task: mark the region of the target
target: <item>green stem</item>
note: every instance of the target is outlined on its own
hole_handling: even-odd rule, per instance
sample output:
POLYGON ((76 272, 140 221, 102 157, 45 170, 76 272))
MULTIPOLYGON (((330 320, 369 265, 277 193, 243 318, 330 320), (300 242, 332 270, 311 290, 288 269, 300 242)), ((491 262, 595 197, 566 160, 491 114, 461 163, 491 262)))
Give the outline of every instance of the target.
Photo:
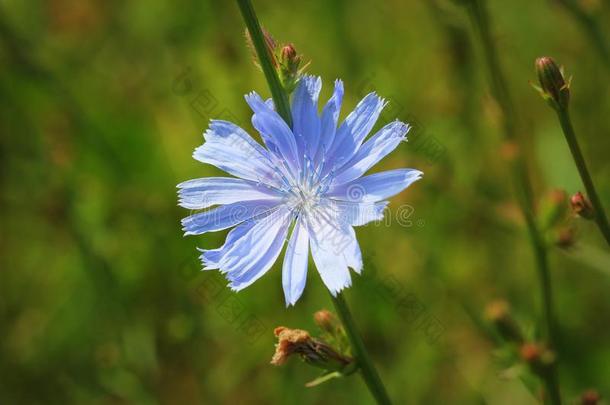
MULTIPOLYGON (((259 61, 271 90, 276 109, 289 126, 292 127, 291 113, 287 94, 281 85, 264 40, 263 34, 250 0, 236 0, 239 6, 257 53, 259 61)), ((369 357, 361 337, 358 333, 348 307, 341 294, 339 293, 333 298, 333 302, 346 331, 363 377, 369 389, 379 404, 384 405, 390 405, 391 403, 383 384, 369 357)))
POLYGON ((585 188, 588 196, 594 209, 595 220, 606 242, 610 245, 610 226, 604 209, 593 182, 588 169, 576 137, 569 114, 567 109, 560 108, 556 111, 567 142, 585 188))
MULTIPOLYGON (((533 191, 526 163, 522 153, 518 152, 511 165, 513 182, 517 193, 517 198, 521 212, 524 217, 535 260, 540 287, 542 309, 548 344, 555 351, 557 331, 552 302, 552 289, 548 261, 546 245, 538 227, 534 213, 533 191)), ((492 92, 502 111, 502 124, 506 140, 510 142, 517 142, 517 116, 501 66, 495 44, 492 39, 487 11, 483 0, 470 0, 465 3, 472 24, 480 40, 490 79, 492 92)), ((554 362, 548 374, 544 380, 548 393, 548 398, 551 404, 560 405, 561 401, 559 385, 555 363, 554 362)))
POLYGON ((387 405, 391 404, 390 399, 380 378, 369 356, 361 337, 358 332, 356 326, 343 296, 341 293, 337 293, 336 297, 332 297, 333 303, 346 331, 348 337, 352 346, 356 360, 364 380, 373 396, 374 396, 378 404, 387 405))
POLYGON ((292 120, 288 96, 281 84, 276 72, 269 49, 267 47, 262 30, 250 0, 237 0, 237 2, 258 56, 259 62, 267 81, 271 91, 276 110, 288 125, 292 128, 292 120))

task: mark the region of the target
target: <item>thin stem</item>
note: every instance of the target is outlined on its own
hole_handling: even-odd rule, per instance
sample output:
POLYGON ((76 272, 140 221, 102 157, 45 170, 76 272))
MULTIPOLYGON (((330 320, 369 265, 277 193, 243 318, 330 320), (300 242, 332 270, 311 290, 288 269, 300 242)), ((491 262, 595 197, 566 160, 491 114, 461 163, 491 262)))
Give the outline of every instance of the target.
POLYGON ((237 2, 255 48, 259 61, 261 67, 268 83, 276 109, 279 114, 290 127, 292 127, 292 120, 288 96, 281 84, 273 64, 270 52, 266 45, 263 33, 250 0, 237 0, 237 2))
POLYGON ((352 346, 356 360, 364 380, 373 396, 374 396, 378 404, 389 405, 391 402, 383 384, 370 358, 360 335, 357 330, 356 326, 343 296, 341 293, 337 293, 336 297, 332 297, 333 303, 346 331, 348 337, 352 346))
POLYGON ((571 121, 568 110, 560 107, 557 111, 558 117, 567 142, 580 175, 582 181, 584 185, 588 196, 594 209, 595 220, 606 242, 610 245, 610 226, 604 209, 593 182, 588 169, 576 137, 571 121))
MULTIPOLYGON (((273 99, 278 112, 290 127, 292 126, 290 107, 287 94, 281 85, 276 71, 273 66, 269 52, 265 45, 262 31, 254 10, 249 0, 237 0, 240 9, 249 31, 262 68, 272 93, 273 99)), ((333 302, 346 331, 359 367, 366 384, 378 403, 382 405, 390 405, 391 403, 384 386, 369 357, 361 337, 358 333, 349 309, 342 295, 339 293, 333 298, 333 302)))
MULTIPOLYGON (((557 346, 557 331, 552 302, 552 290, 546 246, 535 219, 532 185, 528 173, 528 168, 522 153, 518 152, 511 164, 512 177, 520 209, 525 220, 528 233, 535 259, 535 263, 539 280, 543 315, 548 344, 555 351, 557 346)), ((492 92, 502 111, 502 124, 506 141, 513 143, 517 141, 517 116, 501 66, 495 44, 492 39, 487 11, 483 0, 470 0, 465 2, 471 22, 480 40, 490 79, 492 92)), ((560 405, 561 400, 556 366, 554 362, 552 367, 544 381, 549 395, 548 398, 551 404, 560 405)))

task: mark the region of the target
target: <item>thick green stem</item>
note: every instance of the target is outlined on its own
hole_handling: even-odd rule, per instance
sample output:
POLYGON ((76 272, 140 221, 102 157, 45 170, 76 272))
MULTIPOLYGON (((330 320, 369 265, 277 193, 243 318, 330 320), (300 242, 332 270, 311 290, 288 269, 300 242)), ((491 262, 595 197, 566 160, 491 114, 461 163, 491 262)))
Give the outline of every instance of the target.
POLYGON ((288 125, 292 128, 292 120, 288 96, 281 84, 277 74, 268 48, 267 48, 263 33, 251 3, 250 0, 237 0, 237 2, 258 56, 259 62, 269 86, 275 106, 276 110, 288 125))
MULTIPOLYGON (((548 344, 555 351, 557 331, 552 302, 552 292, 546 245, 538 228, 534 213, 533 191, 526 162, 522 153, 518 152, 511 165, 513 181, 520 209, 525 220, 528 233, 535 259, 535 263, 540 284, 541 303, 548 344)), ((465 4, 472 24, 480 40, 490 79, 492 92, 502 111, 502 124, 506 140, 512 143, 517 143, 517 116, 500 63, 494 41, 492 39, 487 11, 483 0, 466 0, 465 4)), ((544 380, 548 393, 548 400, 551 404, 560 405, 561 401, 559 386, 555 362, 544 380)))
MULTIPOLYGON (((276 109, 289 126, 292 127, 290 107, 287 94, 280 82, 264 39, 262 30, 250 1, 246 0, 236 0, 239 6, 257 53, 259 61, 271 90, 276 109)), ((369 357, 363 342, 356 328, 348 307, 340 293, 333 297, 333 302, 346 331, 359 367, 366 384, 378 403, 382 405, 390 405, 391 403, 384 386, 369 357)))
POLYGON ((347 335, 349 339, 359 368, 363 377, 370 391, 375 398, 378 404, 389 405, 391 402, 383 384, 369 356, 361 337, 357 330, 356 326, 342 294, 337 292, 336 297, 332 297, 333 303, 346 331, 347 335))
POLYGON ((568 110, 560 108, 556 111, 567 142, 585 188, 588 196, 594 209, 595 220, 606 242, 610 245, 610 226, 604 209, 593 182, 577 140, 571 121, 568 110))

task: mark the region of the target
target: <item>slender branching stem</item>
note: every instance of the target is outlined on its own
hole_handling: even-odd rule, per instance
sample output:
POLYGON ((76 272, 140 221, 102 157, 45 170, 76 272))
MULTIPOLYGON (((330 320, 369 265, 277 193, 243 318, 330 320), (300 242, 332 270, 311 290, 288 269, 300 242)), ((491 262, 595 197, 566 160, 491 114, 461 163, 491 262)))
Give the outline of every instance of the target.
POLYGON ((574 131, 570 116, 567 108, 557 108, 556 111, 565 137, 585 188, 588 196, 594 209, 594 219, 607 243, 610 245, 610 227, 607 216, 591 177, 574 131))
MULTIPOLYGON (((287 94, 280 82, 264 40, 263 33, 250 0, 237 0, 240 9, 253 42, 260 63, 270 88, 276 109, 289 126, 292 127, 291 113, 287 94)), ((349 338, 357 363, 365 382, 371 393, 379 405, 389 405, 391 402, 383 384, 368 355, 367 351, 356 327, 348 307, 342 295, 338 293, 336 297, 332 297, 333 302, 349 338)))
MULTIPOLYGON (((518 152, 511 162, 512 176, 520 209, 525 220, 530 241, 535 258, 535 263, 540 284, 540 288, 544 326, 549 345, 553 350, 557 350, 557 329, 553 310, 552 297, 552 292, 546 245, 536 222, 534 211, 533 193, 526 162, 522 153, 518 152)), ((491 90, 502 112, 502 124, 506 141, 516 143, 517 139, 517 116, 500 63, 497 52, 490 30, 490 25, 484 0, 466 0, 464 3, 467 9, 473 27, 480 41, 491 84, 491 90)), ((559 385, 556 367, 554 363, 545 382, 548 393, 547 400, 552 404, 557 405, 561 404, 559 385)))
POLYGON ((357 330, 356 326, 350 312, 342 293, 337 293, 336 297, 332 297, 333 303, 345 329, 351 344, 353 353, 364 380, 378 404, 383 405, 389 405, 391 402, 383 384, 370 358, 360 335, 357 330))

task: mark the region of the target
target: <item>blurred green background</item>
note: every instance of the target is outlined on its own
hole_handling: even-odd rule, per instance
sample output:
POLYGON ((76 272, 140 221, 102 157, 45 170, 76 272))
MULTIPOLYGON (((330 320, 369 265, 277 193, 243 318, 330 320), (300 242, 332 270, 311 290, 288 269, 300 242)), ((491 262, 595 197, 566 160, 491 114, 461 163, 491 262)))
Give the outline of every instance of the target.
MULTIPOLYGON (((253 133, 243 95, 252 90, 269 97, 264 77, 252 64, 238 7, 231 1, 4 0, 0 2, 0 168, 0 404, 371 404, 371 397, 359 377, 344 378, 310 389, 303 385, 320 374, 295 359, 281 368, 268 365, 274 350, 273 328, 280 325, 316 331, 311 314, 332 305, 316 271, 310 266, 308 285, 296 307, 285 309, 278 266, 245 291, 230 294, 220 274, 200 271, 195 247, 218 247, 225 233, 183 238, 179 220, 189 213, 177 206, 175 185, 184 180, 221 173, 190 158, 211 118, 231 119, 253 133)), ((424 179, 392 200, 389 226, 373 225, 357 229, 366 267, 346 294, 373 358, 396 403, 533 404, 537 383, 506 349, 498 349, 481 314, 492 299, 508 299, 521 325, 533 336, 539 320, 539 292, 531 251, 514 200, 502 148, 497 106, 490 95, 485 66, 464 10, 447 1, 339 1, 279 2, 253 1, 263 25, 281 42, 292 42, 311 64, 308 72, 323 76, 322 100, 328 99, 334 78, 343 78, 346 90, 342 117, 373 88, 391 101, 378 126, 396 118, 416 124, 411 138, 380 165, 380 169, 412 167, 425 171, 424 179), (413 208, 407 218, 395 219, 404 203, 413 208)), ((582 186, 554 114, 527 82, 535 79, 534 58, 551 54, 573 77, 571 109, 576 130, 604 203, 610 210, 610 58, 610 2, 605 0, 573 2, 516 0, 489 4, 494 39, 516 104, 538 200, 557 187, 573 194, 582 186)), ((610 396, 610 254, 593 223, 570 219, 561 225, 575 230, 575 243, 570 249, 550 248, 556 308, 561 329, 561 382, 566 401, 573 401, 588 387, 610 396)), ((551 244, 560 229, 548 233, 551 244)))

